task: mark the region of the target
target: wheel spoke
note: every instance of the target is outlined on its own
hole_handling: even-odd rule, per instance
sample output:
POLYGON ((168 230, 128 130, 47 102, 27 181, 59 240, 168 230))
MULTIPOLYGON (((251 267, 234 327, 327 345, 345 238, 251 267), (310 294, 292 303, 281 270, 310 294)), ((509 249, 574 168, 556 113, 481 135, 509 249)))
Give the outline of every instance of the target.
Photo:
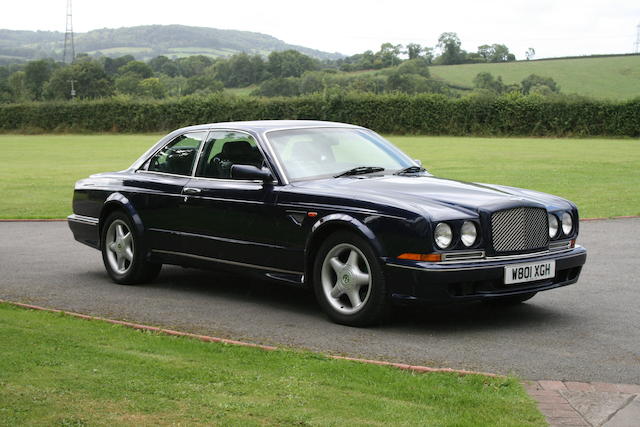
POLYGON ((348 258, 346 265, 352 267, 358 267, 358 260, 359 256, 357 252, 355 250, 351 250, 351 251, 348 258))
POLYGON ((124 258, 131 262, 133 259, 133 252, 131 248, 129 247, 125 249, 124 254, 124 258))
POLYGON ((334 257, 329 260, 330 264, 337 276, 341 276, 340 275, 345 266, 338 258, 339 257, 334 257))
POLYGON ((357 288, 358 289, 363 286, 369 285, 370 279, 370 278, 369 274, 364 273, 358 270, 353 272, 353 278, 354 284, 357 288))
POLYGON ((119 270, 124 270, 125 268, 125 258, 123 255, 119 254, 117 254, 117 266, 119 270))
POLYGON ((111 242, 108 246, 109 250, 111 250, 113 252, 117 251, 116 250, 116 244, 115 242, 111 242))
POLYGON ((117 224, 116 227, 116 234, 117 238, 122 239, 123 239, 125 234, 124 229, 124 228, 121 224, 117 224))
POLYGON ((354 289, 351 289, 347 294, 348 297, 352 306, 352 308, 356 308, 358 306, 362 303, 358 290, 354 289))
POLYGON ((337 298, 344 294, 345 292, 344 288, 341 282, 339 281, 338 281, 331 291, 330 294, 333 298, 337 298))
POLYGON ((130 248, 131 246, 132 239, 132 235, 131 232, 129 232, 122 238, 122 242, 124 246, 130 248))

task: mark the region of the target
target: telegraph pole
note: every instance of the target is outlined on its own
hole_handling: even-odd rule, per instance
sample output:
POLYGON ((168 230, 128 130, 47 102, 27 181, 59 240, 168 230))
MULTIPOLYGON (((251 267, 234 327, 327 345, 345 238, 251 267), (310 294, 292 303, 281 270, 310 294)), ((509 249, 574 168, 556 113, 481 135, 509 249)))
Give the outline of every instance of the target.
POLYGON ((72 0, 67 0, 66 13, 66 26, 64 43, 63 62, 66 64, 70 64, 74 61, 75 57, 75 53, 74 38, 72 20, 72 0))
POLYGON ((67 81, 71 84, 71 86, 70 95, 72 100, 75 99, 76 93, 75 86, 74 88, 74 83, 77 83, 77 81, 73 79, 67 81))

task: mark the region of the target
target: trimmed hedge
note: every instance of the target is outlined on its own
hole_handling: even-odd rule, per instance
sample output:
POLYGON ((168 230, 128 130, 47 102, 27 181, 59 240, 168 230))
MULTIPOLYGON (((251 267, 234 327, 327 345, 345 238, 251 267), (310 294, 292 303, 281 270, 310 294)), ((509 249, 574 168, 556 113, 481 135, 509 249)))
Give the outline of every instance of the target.
POLYGON ((0 105, 0 131, 37 132, 144 132, 167 131, 193 124, 242 120, 277 119, 307 119, 337 121, 361 125, 383 133, 444 135, 595 136, 640 137, 640 99, 623 102, 578 99, 548 98, 537 96, 471 97, 455 99, 437 95, 349 95, 334 97, 315 95, 295 98, 264 98, 217 96, 209 97, 189 97, 160 101, 135 101, 117 98, 93 101, 15 104, 0 105))

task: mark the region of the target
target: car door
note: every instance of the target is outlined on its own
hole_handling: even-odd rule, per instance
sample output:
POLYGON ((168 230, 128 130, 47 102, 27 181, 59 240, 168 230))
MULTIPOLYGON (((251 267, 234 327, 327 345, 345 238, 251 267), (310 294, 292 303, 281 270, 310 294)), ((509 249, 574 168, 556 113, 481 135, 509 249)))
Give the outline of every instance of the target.
POLYGON ((184 237, 185 249, 187 253, 221 262, 261 269, 286 272, 299 272, 291 269, 286 247, 276 243, 278 230, 277 221, 281 220, 276 206, 277 196, 276 182, 270 182, 236 179, 231 174, 231 167, 236 164, 251 165, 261 168, 270 167, 255 139, 247 133, 236 131, 221 131, 215 130, 210 133, 204 146, 193 178, 188 182, 183 191, 185 197, 184 211, 188 217, 188 232, 184 237))
POLYGON ((148 159, 136 172, 134 178, 124 183, 132 189, 129 195, 140 216, 145 227, 146 237, 151 248, 173 251, 182 251, 182 242, 176 232, 184 231, 184 222, 182 218, 183 198, 182 190, 191 178, 194 166, 202 143, 208 132, 199 131, 182 134, 169 142, 148 159))

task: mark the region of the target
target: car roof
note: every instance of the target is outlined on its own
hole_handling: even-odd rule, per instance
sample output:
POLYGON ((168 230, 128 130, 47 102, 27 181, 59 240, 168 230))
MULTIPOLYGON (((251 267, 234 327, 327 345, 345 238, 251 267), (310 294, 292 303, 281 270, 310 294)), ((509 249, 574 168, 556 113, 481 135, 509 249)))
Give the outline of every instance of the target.
POLYGON ((180 129, 180 131, 187 131, 211 129, 219 128, 224 129, 229 129, 248 130, 260 133, 272 130, 300 128, 327 127, 341 127, 360 128, 360 126, 350 124, 326 121, 304 120, 258 120, 254 121, 241 121, 204 124, 192 126, 180 129))

